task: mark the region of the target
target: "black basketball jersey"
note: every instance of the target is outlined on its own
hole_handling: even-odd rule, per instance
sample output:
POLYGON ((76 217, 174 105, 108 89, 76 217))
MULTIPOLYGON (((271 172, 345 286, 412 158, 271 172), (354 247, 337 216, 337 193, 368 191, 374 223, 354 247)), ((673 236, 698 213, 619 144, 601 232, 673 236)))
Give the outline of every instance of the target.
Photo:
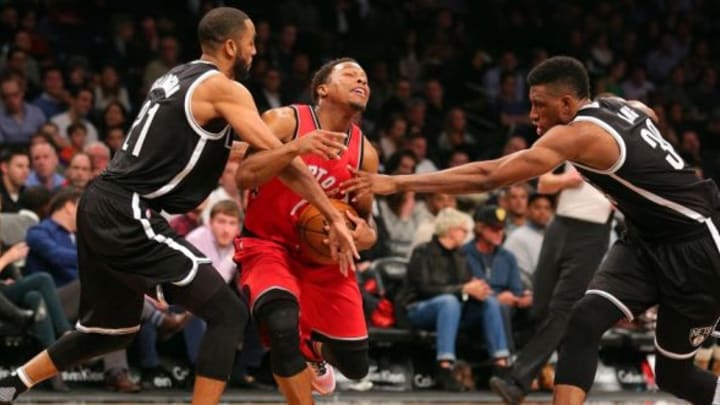
POLYGON ((717 231, 709 219, 717 218, 720 206, 717 185, 711 180, 701 180, 665 139, 649 117, 644 113, 618 98, 601 98, 580 109, 573 122, 590 122, 604 129, 615 139, 620 149, 619 159, 609 170, 600 171, 575 163, 582 175, 611 199, 625 216, 627 223, 646 239, 667 240, 686 237, 709 229, 716 237, 717 231))
POLYGON ((204 128, 197 123, 191 113, 190 100, 196 86, 211 75, 222 74, 213 64, 198 60, 174 68, 154 82, 143 105, 124 142, 103 174, 103 179, 110 181, 149 200, 154 208, 172 213, 186 212, 198 206, 217 185, 227 160, 232 140, 232 130, 224 120, 219 120, 204 128))

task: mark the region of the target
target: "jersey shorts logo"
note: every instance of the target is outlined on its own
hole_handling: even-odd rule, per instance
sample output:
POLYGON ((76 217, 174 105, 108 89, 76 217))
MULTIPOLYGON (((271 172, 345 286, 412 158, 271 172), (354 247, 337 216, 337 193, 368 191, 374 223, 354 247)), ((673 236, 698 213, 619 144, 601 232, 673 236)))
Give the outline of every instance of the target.
POLYGON ((704 342, 711 334, 713 330, 713 326, 702 327, 694 328, 690 329, 689 336, 689 340, 692 346, 698 346, 704 342))

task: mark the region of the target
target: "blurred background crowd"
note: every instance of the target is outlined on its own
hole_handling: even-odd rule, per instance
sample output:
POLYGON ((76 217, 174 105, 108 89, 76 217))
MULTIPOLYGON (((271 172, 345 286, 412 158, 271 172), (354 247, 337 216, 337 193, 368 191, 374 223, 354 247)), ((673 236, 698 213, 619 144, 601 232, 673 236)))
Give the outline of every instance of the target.
MULTIPOLYGON (((123 140, 151 84, 172 67, 200 56, 195 29, 202 14, 214 6, 231 5, 245 10, 255 22, 257 54, 246 82, 260 111, 293 103, 311 103, 308 88, 314 70, 328 60, 344 56, 356 58, 367 72, 372 97, 359 123, 380 154, 382 171, 389 173, 429 172, 477 160, 494 158, 528 147, 536 137, 530 121, 525 74, 549 55, 566 54, 584 61, 590 73, 594 94, 612 94, 645 102, 657 112, 660 131, 702 178, 720 177, 720 87, 718 83, 720 48, 720 3, 706 0, 635 0, 578 2, 566 0, 471 1, 457 0, 283 0, 261 1, 167 0, 29 0, 0 2, 0 157, 2 208, 0 231, 4 248, 0 264, 0 297, 16 307, 1 311, 10 323, 30 325, 39 344, 45 346, 70 329, 77 312, 77 262, 73 236, 76 203, 84 186, 104 169, 123 140)), ((375 249, 365 253, 358 268, 363 272, 385 257, 409 257, 408 274, 431 252, 413 250, 439 232, 445 237, 459 226, 467 231, 455 239, 469 265, 450 280, 459 283, 468 271, 484 280, 499 299, 500 306, 511 306, 493 330, 503 330, 503 339, 489 329, 484 332, 489 357, 501 366, 521 342, 512 342, 513 323, 531 303, 532 277, 544 230, 553 217, 554 197, 536 192, 535 184, 518 184, 495 193, 459 197, 405 193, 377 200, 375 213, 381 237, 375 249), (436 222, 436 215, 447 207, 458 208, 460 216, 446 215, 436 222), (486 258, 493 261, 494 275, 485 274, 486 258)), ((233 179, 237 163, 229 163, 215 191, 203 207, 170 220, 180 235, 190 234, 209 250, 220 247, 216 260, 225 263, 227 280, 233 277, 231 238, 242 223, 244 200, 233 179)), ((138 365, 152 378, 159 364, 156 343, 183 329, 190 364, 204 326, 190 315, 148 299, 138 365)), ((141 386, 127 377, 127 355, 123 352, 104 359, 108 388, 137 392, 141 386)), ((368 323, 380 327, 402 322, 383 318, 378 290, 359 277, 367 298, 368 323)), ((256 348, 239 363, 258 364, 263 350, 256 348)), ((248 385, 256 382, 242 369, 240 380, 248 385)), ((423 321, 410 319, 410 326, 421 327, 423 321)), ((53 381, 53 388, 64 390, 62 381, 53 381)), ((458 389, 450 380, 443 387, 458 389)))

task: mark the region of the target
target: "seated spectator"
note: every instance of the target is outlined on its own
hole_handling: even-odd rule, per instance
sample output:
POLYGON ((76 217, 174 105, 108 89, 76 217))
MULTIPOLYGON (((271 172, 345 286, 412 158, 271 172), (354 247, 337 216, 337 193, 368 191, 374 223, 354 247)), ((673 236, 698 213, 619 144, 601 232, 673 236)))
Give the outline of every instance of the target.
POLYGON ((0 81, 0 95, 3 107, 0 111, 0 144, 7 144, 29 145, 31 135, 38 131, 41 126, 46 120, 44 113, 37 107, 24 101, 25 93, 24 84, 22 80, 16 76, 12 75, 6 75, 0 81))
POLYGON ((50 194, 48 190, 41 186, 25 188, 19 199, 19 204, 22 208, 16 213, 0 213, 0 241, 7 245, 13 245, 20 242, 24 242, 26 238, 26 234, 29 228, 39 223, 42 218, 46 215, 50 199, 50 194))
POLYGON ((525 182, 511 185, 502 190, 499 200, 499 205, 506 210, 507 214, 506 234, 510 235, 513 231, 521 226, 525 223, 528 209, 528 197, 533 188, 525 182))
POLYGON ((75 154, 70 161, 66 173, 66 181, 65 186, 73 187, 83 191, 92 178, 92 165, 90 157, 87 153, 81 151, 75 154))
POLYGON ((70 143, 69 145, 63 148, 60 153, 60 160, 63 165, 68 165, 73 156, 77 153, 82 152, 84 147, 87 136, 87 128, 81 122, 77 122, 70 125, 67 130, 70 143))
POLYGON ((552 218, 553 212, 553 202, 550 196, 544 194, 534 193, 529 196, 528 201, 527 220, 525 224, 516 229, 507 239, 503 245, 503 247, 515 256, 525 287, 532 290, 532 276, 537 265, 546 227, 552 218))
MULTIPOLYGON (((0 294, 18 306, 32 310, 35 314, 33 329, 33 335, 43 348, 48 348, 55 342, 57 338, 70 331, 71 327, 64 313, 51 277, 44 273, 34 274, 16 279, 6 278, 7 270, 11 268, 13 263, 26 257, 28 253, 28 246, 22 242, 14 245, 0 256, 0 294)), ((63 382, 61 376, 57 375, 50 380, 51 386, 55 391, 68 392, 69 388, 63 382)))
MULTIPOLYGON (((378 200, 377 204, 379 220, 386 233, 383 238, 379 238, 379 242, 386 245, 391 256, 400 256, 404 257, 410 254, 413 238, 418 227, 428 215, 416 201, 414 192, 410 191, 387 196, 378 200)), ((414 154, 409 151, 401 151, 393 155, 388 161, 386 167, 386 172, 393 174, 410 174, 414 173, 416 161, 414 154)))
POLYGON ((112 156, 121 148, 126 136, 125 131, 122 127, 112 127, 107 129, 105 133, 105 142, 110 149, 112 156))
POLYGON ((207 200, 206 200, 194 209, 184 214, 173 217, 169 221, 170 226, 179 236, 184 237, 192 231, 201 225, 201 216, 207 204, 207 200))
POLYGON ((60 136, 68 140, 68 129, 71 124, 75 122, 81 122, 87 127, 87 144, 99 141, 97 130, 93 124, 87 118, 93 105, 93 95, 92 90, 84 87, 72 88, 70 94, 68 110, 50 118, 51 122, 55 123, 58 127, 60 136))
POLYGON ((63 185, 65 180, 63 176, 58 173, 59 160, 56 149, 50 143, 35 143, 30 148, 30 156, 32 169, 25 186, 43 186, 51 192, 63 185))
POLYGON ((443 389, 458 391, 462 388, 451 372, 456 359, 455 346, 457 334, 462 321, 467 327, 477 330, 482 329, 485 334, 491 356, 498 362, 504 362, 509 355, 501 311, 498 303, 492 295, 492 291, 485 281, 473 277, 468 268, 461 248, 467 235, 464 214, 452 208, 446 208, 437 215, 435 235, 431 241, 420 245, 413 250, 408 268, 405 283, 397 298, 397 303, 406 309, 408 321, 415 327, 436 330, 437 362, 436 378, 443 389), (484 310, 483 317, 463 320, 463 302, 474 301, 484 310))
POLYGON ((19 201, 20 195, 24 188, 30 173, 30 157, 26 151, 19 149, 13 149, 9 148, 2 151, 2 156, 0 159, 0 173, 2 177, 0 184, 0 200, 2 207, 2 212, 18 212, 21 208, 19 201))
MULTIPOLYGON (((510 308, 528 308, 532 303, 532 296, 529 291, 525 289, 515 257, 501 246, 505 233, 507 212, 503 209, 493 205, 487 205, 477 209, 474 215, 475 225, 474 233, 476 238, 462 248, 466 256, 469 268, 473 277, 487 283, 491 289, 493 298, 504 307, 505 327, 508 341, 511 345, 512 330, 510 320, 510 308)), ((469 307, 466 311, 467 317, 482 317, 487 309, 480 305, 485 303, 470 302, 469 307)), ((505 365, 503 361, 499 361, 498 365, 505 365)))
POLYGON ((44 69, 42 76, 42 92, 38 97, 34 99, 32 103, 43 111, 45 117, 51 117, 62 112, 66 107, 65 102, 67 97, 67 93, 64 87, 64 81, 62 71, 58 66, 52 66, 44 69))
POLYGON ((107 145, 102 142, 97 141, 86 145, 84 151, 86 153, 90 156, 93 170, 92 174, 92 178, 94 178, 101 174, 107 167, 110 161, 111 155, 110 150, 107 145))
MULTIPOLYGON (((424 201, 420 202, 422 209, 427 211, 425 219, 418 227, 415 233, 412 244, 413 248, 420 244, 431 241, 435 231, 435 221, 436 217, 440 211, 446 208, 457 208, 457 201, 454 195, 439 193, 434 193, 425 195, 424 201)), ((466 218, 468 233, 468 242, 472 236, 471 232, 474 226, 473 218, 469 215, 465 214, 466 218)))
POLYGON ((203 209, 201 220, 202 224, 209 224, 210 214, 217 201, 230 200, 235 202, 240 209, 240 225, 244 217, 243 212, 243 204, 241 191, 238 188, 235 180, 235 176, 239 163, 231 159, 229 159, 220 178, 218 187, 209 194, 203 209))
POLYGON ((437 171, 438 169, 434 162, 427 158, 427 139, 423 135, 417 134, 410 137, 407 142, 408 147, 415 155, 419 162, 416 167, 416 173, 424 173, 437 171))

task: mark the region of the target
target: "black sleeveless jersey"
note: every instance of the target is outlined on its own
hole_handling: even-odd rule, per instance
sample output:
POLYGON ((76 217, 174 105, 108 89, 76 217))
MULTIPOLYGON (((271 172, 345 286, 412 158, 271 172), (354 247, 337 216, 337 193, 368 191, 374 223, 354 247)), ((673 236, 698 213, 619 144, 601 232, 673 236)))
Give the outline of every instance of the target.
POLYGON ((217 185, 230 151, 232 132, 226 121, 219 120, 204 128, 197 123, 192 115, 190 102, 194 89, 204 80, 212 75, 221 74, 213 64, 197 60, 174 68, 154 82, 143 105, 124 142, 101 177, 147 199, 153 208, 171 213, 183 213, 191 210, 201 203, 217 185))
POLYGON ((710 230, 716 238, 717 231, 709 219, 717 219, 720 211, 720 198, 716 184, 711 180, 699 180, 693 171, 665 139, 649 117, 644 113, 618 98, 601 98, 580 109, 573 122, 590 122, 602 128, 614 138, 620 149, 619 159, 610 169, 603 171, 592 169, 574 162, 583 176, 608 196, 625 216, 628 225, 642 237, 651 240, 670 240, 689 237, 710 230))

